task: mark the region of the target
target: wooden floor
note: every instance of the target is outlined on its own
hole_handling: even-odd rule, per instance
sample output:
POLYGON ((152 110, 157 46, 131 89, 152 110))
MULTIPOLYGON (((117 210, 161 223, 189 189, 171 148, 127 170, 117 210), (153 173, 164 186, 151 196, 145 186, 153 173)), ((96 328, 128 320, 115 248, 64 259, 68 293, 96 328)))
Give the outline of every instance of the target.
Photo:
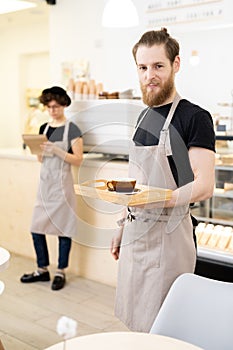
MULTIPOLYGON (((0 338, 6 350, 28 350, 43 349, 63 340, 56 332, 56 325, 59 318, 64 315, 76 320, 78 324, 77 336, 100 332, 119 331, 129 331, 115 316, 113 312, 114 306, 115 288, 111 287, 78 277, 67 272, 67 284, 64 289, 57 291, 51 291, 51 282, 39 282, 31 284, 22 284, 19 277, 24 273, 32 272, 35 267, 35 261, 16 255, 11 255, 10 264, 8 268, 0 273, 0 278, 5 284, 5 289, 3 293, 0 297, 0 338)), ((55 269, 51 267, 50 271, 52 276, 55 269)))

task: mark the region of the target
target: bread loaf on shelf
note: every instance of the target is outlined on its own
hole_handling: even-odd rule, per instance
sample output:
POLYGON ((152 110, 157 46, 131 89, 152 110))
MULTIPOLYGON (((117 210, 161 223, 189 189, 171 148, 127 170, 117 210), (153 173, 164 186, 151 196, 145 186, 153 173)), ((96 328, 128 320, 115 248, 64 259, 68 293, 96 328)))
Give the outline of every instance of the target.
POLYGON ((212 224, 207 224, 203 231, 203 233, 200 239, 200 243, 198 243, 202 246, 206 246, 208 242, 208 240, 209 240, 213 230, 214 230, 214 225, 212 224))
POLYGON ((202 222, 198 223, 198 224, 195 230, 195 232, 196 236, 197 244, 200 244, 200 240, 206 226, 206 223, 202 222))
POLYGON ((223 230, 220 237, 218 242, 217 245, 217 249, 223 250, 227 250, 228 246, 229 243, 232 236, 232 227, 228 226, 225 226, 223 230))
POLYGON ((207 244, 209 248, 214 248, 216 247, 221 236, 222 232, 224 228, 224 226, 220 225, 216 225, 211 233, 211 235, 209 239, 207 244))
POLYGON ((228 244, 227 251, 231 253, 233 253, 233 233, 232 233, 228 244))
POLYGON ((230 226, 224 226, 219 224, 215 225, 208 223, 200 222, 197 227, 196 226, 195 232, 197 239, 197 244, 202 247, 233 253, 233 228, 230 226))

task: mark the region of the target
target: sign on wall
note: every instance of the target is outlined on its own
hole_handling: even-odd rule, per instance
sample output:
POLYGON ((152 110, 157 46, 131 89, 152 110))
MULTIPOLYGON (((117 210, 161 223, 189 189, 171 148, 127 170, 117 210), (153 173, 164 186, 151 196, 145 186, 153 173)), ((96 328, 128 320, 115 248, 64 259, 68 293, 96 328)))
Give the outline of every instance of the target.
POLYGON ((233 25, 233 2, 229 0, 149 0, 146 9, 146 27, 152 29, 159 27, 173 27, 177 29, 196 29, 228 25, 233 25))

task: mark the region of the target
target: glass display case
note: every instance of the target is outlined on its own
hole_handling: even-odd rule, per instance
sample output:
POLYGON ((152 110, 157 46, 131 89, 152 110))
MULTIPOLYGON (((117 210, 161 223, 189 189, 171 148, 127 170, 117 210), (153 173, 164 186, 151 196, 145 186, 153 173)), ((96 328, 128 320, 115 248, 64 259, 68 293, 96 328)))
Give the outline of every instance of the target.
POLYGON ((213 196, 209 200, 197 203, 192 208, 192 214, 198 219, 198 225, 195 231, 197 239, 198 249, 198 259, 196 272, 207 277, 233 282, 233 135, 216 135, 216 145, 215 188, 213 196))

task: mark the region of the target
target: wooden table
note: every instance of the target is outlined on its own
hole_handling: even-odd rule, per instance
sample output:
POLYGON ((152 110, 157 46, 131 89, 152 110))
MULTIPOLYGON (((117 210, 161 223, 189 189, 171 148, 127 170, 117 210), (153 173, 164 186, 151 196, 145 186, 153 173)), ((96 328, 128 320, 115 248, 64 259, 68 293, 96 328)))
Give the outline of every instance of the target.
POLYGON ((10 256, 9 252, 5 249, 1 247, 0 248, 0 271, 2 271, 8 267, 10 256))
POLYGON ((46 349, 47 350, 94 350, 92 349, 99 350, 144 350, 142 349, 151 350, 204 350, 194 345, 173 338, 157 335, 145 333, 129 332, 107 332, 105 333, 100 333, 84 336, 77 337, 66 341, 66 348, 63 347, 64 343, 62 342, 54 345, 46 349))

